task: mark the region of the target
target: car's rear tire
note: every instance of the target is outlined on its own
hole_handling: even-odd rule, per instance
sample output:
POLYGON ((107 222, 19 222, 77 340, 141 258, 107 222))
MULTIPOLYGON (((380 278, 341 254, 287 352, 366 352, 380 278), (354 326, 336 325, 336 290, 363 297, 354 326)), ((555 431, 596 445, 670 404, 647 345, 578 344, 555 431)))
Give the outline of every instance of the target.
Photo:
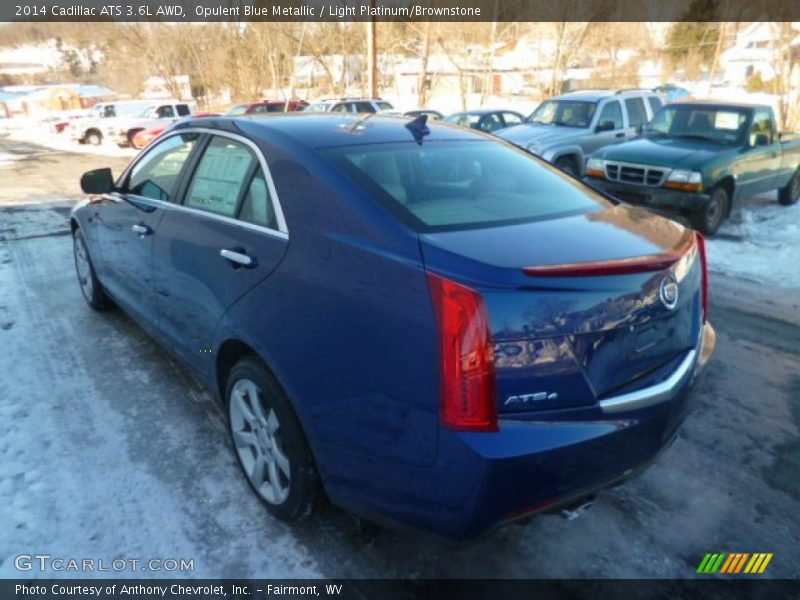
POLYGON ((576 177, 579 175, 577 166, 576 162, 573 158, 569 157, 561 157, 555 161, 554 165, 558 168, 571 176, 576 177))
POLYGON ((96 145, 101 145, 103 137, 101 133, 96 131, 90 131, 85 134, 84 138, 84 142, 88 144, 98 146, 96 145))
POLYGON ((249 483, 272 514, 285 521, 294 522, 302 520, 312 513, 322 498, 322 489, 312 454, 301 426, 288 399, 278 383, 258 358, 251 356, 238 361, 231 370, 226 381, 226 398, 231 439, 241 467, 249 483))
POLYGON ((710 236, 716 234, 721 224, 729 212, 730 204, 730 198, 728 190, 722 186, 718 186, 711 191, 709 200, 703 208, 696 211, 691 215, 691 222, 693 227, 705 235, 710 236))
POLYGON ((80 288, 85 299, 91 308, 98 311, 105 310, 111 306, 111 302, 97 276, 82 234, 80 228, 76 228, 73 234, 73 250, 76 272, 80 288))
POLYGON ((781 205, 795 205, 800 199, 800 169, 799 167, 787 185, 779 190, 778 195, 778 200, 781 205))

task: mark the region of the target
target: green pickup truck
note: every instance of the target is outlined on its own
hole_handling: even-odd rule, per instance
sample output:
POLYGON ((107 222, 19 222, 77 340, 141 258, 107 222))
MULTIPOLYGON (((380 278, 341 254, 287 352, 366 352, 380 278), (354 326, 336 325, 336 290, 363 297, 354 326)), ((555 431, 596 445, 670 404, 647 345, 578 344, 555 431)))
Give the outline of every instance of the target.
POLYGON ((664 212, 687 213, 694 228, 708 235, 713 235, 730 212, 734 201, 777 189, 779 202, 785 205, 795 204, 800 197, 800 141, 791 134, 778 133, 773 109, 769 106, 716 102, 692 102, 671 103, 659 110, 637 139, 606 147, 591 155, 586 164, 586 181, 625 202, 645 205, 664 212))

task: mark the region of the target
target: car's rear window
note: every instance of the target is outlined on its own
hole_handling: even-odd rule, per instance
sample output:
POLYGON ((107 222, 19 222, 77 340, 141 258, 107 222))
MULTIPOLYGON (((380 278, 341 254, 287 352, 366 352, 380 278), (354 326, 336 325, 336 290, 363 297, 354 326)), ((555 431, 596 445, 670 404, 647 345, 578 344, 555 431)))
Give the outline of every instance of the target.
POLYGON ((353 181, 364 188, 402 220, 418 231, 437 231, 478 228, 553 218, 598 209, 606 200, 585 186, 520 150, 492 141, 438 142, 383 144, 329 148, 321 152, 353 181))

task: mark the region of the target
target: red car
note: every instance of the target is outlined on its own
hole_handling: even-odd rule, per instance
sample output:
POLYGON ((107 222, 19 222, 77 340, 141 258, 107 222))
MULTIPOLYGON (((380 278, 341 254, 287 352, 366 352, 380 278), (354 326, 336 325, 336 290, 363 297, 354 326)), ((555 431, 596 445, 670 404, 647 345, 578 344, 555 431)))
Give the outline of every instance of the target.
POLYGON ((288 101, 288 108, 286 102, 281 100, 265 100, 253 102, 236 104, 229 109, 224 116, 232 116, 255 115, 261 114, 302 111, 309 104, 302 100, 296 99, 288 101))
MULTIPOLYGON (((147 145, 175 122, 171 120, 158 120, 150 127, 138 131, 132 138, 132 146, 137 149, 142 149, 147 145)), ((220 116, 220 113, 202 112, 204 113, 194 113, 187 118, 207 117, 220 116)))

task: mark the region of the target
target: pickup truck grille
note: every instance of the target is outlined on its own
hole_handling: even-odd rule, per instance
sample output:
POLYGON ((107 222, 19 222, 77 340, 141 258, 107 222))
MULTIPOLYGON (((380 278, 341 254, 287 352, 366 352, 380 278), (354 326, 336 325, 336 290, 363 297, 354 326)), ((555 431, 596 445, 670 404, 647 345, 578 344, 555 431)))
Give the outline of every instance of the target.
POLYGON ((605 162, 605 171, 607 179, 624 183, 629 183, 653 187, 657 187, 662 185, 668 173, 665 169, 633 164, 608 161, 605 162))

